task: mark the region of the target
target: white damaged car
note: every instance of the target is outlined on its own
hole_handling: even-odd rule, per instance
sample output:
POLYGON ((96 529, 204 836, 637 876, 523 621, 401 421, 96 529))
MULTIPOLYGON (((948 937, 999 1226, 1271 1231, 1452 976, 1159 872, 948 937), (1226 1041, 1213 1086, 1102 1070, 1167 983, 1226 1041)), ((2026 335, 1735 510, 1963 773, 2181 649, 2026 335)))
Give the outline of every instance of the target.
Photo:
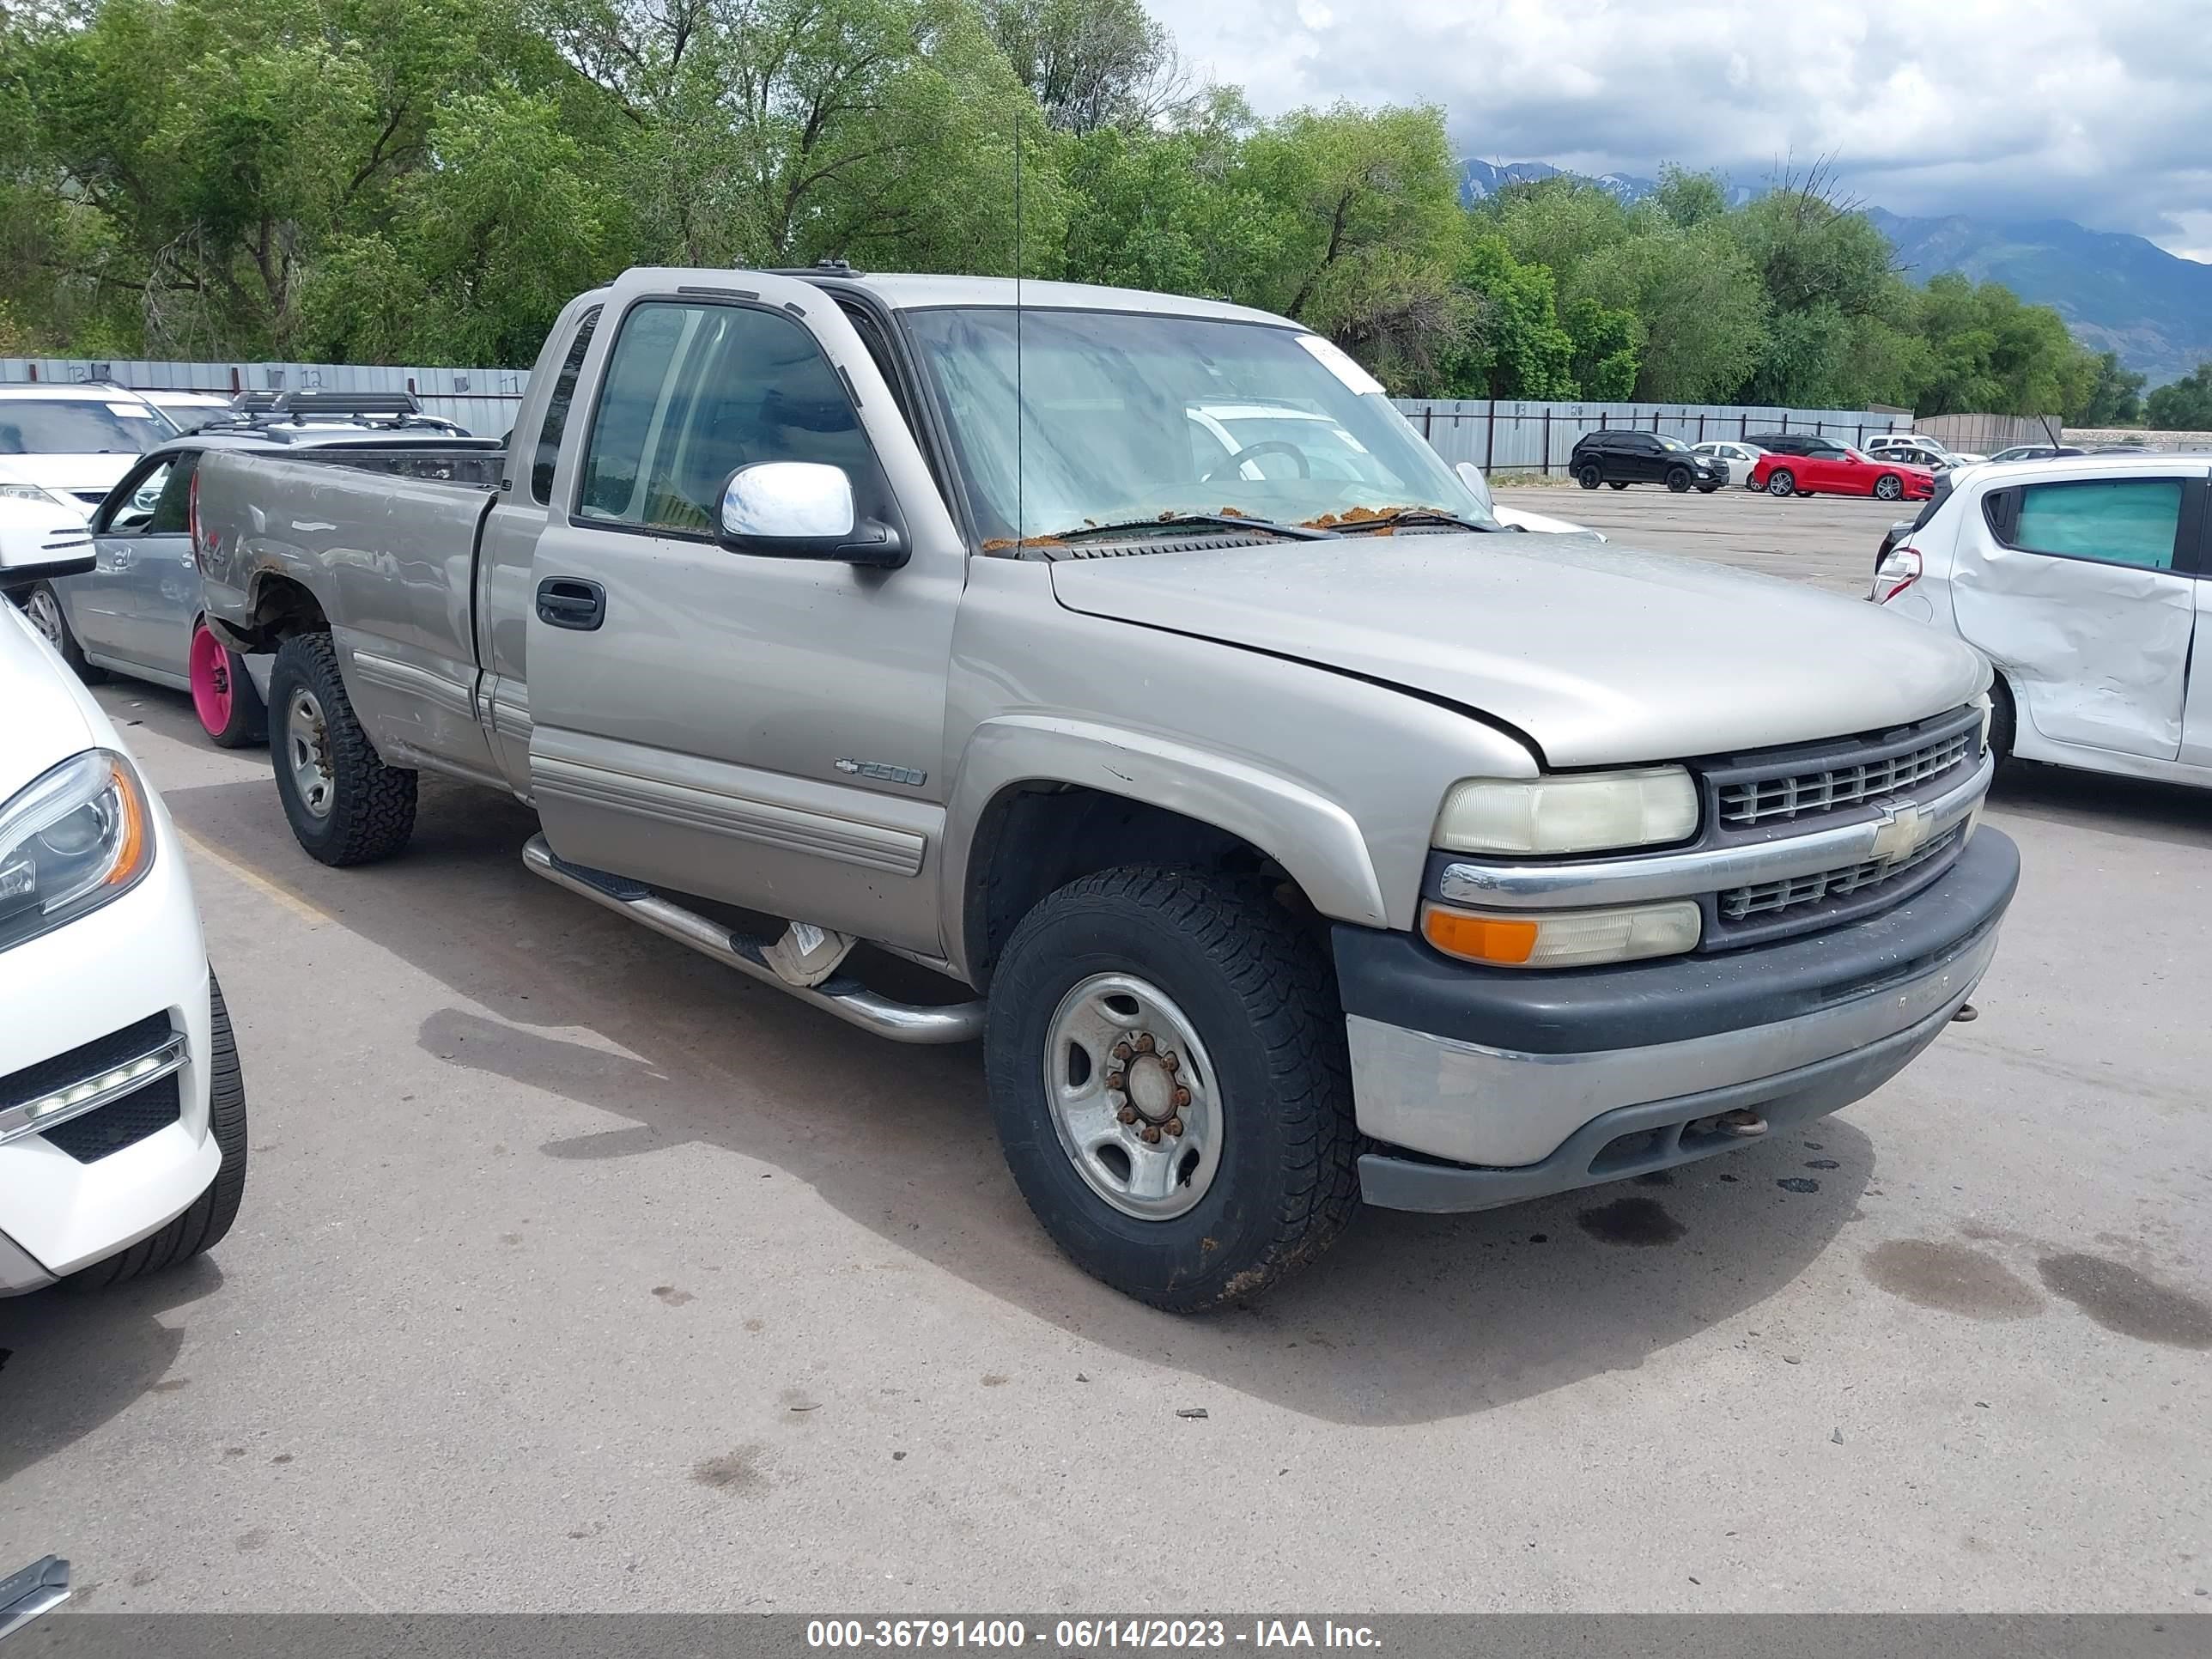
MULTIPOLYGON (((176 833, 161 799, 146 787, 108 719, 14 603, 0 606, 0 1296, 24 1292, 64 1279, 102 1285, 165 1267, 209 1249, 229 1231, 242 1197, 247 1155, 245 1095, 227 1014, 207 962, 196 905, 176 833)), ((12 599, 27 585, 90 569, 94 550, 82 519, 38 501, 0 497, 0 586, 12 599)))

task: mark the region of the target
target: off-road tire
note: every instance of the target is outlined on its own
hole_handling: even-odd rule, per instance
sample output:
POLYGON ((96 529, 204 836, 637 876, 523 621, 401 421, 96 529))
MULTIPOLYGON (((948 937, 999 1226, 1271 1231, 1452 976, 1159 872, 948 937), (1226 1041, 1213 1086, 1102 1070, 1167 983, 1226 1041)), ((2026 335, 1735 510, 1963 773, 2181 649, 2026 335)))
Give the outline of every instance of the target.
POLYGON ((1595 490, 1604 481, 1601 467, 1596 463, 1586 463, 1577 472, 1577 479, 1581 487, 1588 490, 1595 490))
POLYGON ((987 1085, 1004 1152, 1024 1196, 1046 1231, 1078 1265, 1113 1288, 1169 1312, 1202 1312, 1253 1295, 1322 1253, 1358 1207, 1358 1149, 1341 1011, 1329 957, 1261 881, 1183 869, 1130 866, 1084 878, 1047 896, 1018 926, 994 970, 985 1040, 987 1085), (1100 973, 1132 973, 1160 988, 1188 1016, 1210 1057, 1222 1097, 1223 1150, 1210 1186, 1190 1210, 1169 1220, 1141 1220, 1106 1204, 1084 1179, 1059 1140, 1045 1090, 1046 1046, 1054 1015, 1070 988, 1100 973))
POLYGON ((1679 466, 1669 470, 1666 477, 1666 487, 1672 493, 1686 493, 1690 490, 1692 482, 1692 473, 1686 468, 1679 466))
POLYGON ((109 672, 90 662, 70 626, 59 598, 49 582, 39 581, 22 595, 19 604, 27 617, 33 617, 33 624, 45 638, 45 630, 33 616, 33 603, 41 598, 52 606, 52 614, 59 628, 59 638, 56 647, 64 661, 82 683, 94 685, 108 680, 109 672))
POLYGON ((277 793, 296 840, 311 856, 332 866, 349 866, 386 859, 403 850, 410 836, 416 815, 417 777, 413 770, 387 766, 374 751, 349 703, 330 635, 320 631, 295 635, 283 641, 273 666, 267 703, 277 793), (310 690, 324 712, 327 751, 325 762, 334 786, 330 813, 319 819, 307 809, 299 794, 288 758, 286 720, 292 690, 300 684, 310 690))
POLYGON ((172 1267, 211 1249, 229 1231, 241 1203, 248 1163, 246 1099, 230 1024, 219 986, 210 974, 210 1048, 206 1058, 210 1080, 210 1127, 222 1159, 212 1182, 187 1210, 155 1233, 114 1255, 76 1271, 60 1282, 70 1289, 100 1290, 172 1267))

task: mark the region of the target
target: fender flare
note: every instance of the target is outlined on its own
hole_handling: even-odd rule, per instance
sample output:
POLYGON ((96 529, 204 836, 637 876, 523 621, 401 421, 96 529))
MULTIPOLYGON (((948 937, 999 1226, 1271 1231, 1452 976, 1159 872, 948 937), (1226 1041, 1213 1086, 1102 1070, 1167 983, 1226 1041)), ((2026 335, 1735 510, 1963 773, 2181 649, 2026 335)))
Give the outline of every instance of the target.
POLYGON ((1305 783, 1163 737, 1061 716, 1020 714, 989 720, 975 731, 959 763, 957 782, 949 805, 940 879, 944 915, 963 916, 976 833, 991 803, 1010 787, 1033 782, 1064 783, 1158 806, 1237 836, 1281 865, 1322 916, 1371 928, 1389 926, 1387 908, 1364 836, 1350 812, 1305 783))

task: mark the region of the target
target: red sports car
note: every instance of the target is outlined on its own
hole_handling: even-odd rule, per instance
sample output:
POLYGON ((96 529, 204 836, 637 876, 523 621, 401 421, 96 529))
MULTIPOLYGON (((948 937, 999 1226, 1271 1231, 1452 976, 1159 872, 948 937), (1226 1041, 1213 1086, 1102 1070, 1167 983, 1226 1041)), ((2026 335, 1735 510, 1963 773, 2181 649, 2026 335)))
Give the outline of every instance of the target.
POLYGON ((1766 453, 1757 460, 1747 481, 1749 488, 1778 496, 1825 495, 1874 496, 1885 501, 1925 501, 1934 493, 1935 472, 1925 467, 1874 458, 1831 440, 1810 438, 1801 441, 1800 453, 1766 453))

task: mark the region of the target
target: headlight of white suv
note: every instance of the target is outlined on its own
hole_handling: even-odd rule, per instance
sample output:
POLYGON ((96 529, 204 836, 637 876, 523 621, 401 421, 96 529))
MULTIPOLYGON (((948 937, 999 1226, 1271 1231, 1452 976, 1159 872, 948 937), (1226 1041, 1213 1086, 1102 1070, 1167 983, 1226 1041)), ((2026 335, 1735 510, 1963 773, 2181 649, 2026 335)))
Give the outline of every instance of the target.
POLYGON ((118 897, 142 879, 153 861, 154 843, 146 795, 128 759, 112 751, 94 749, 52 769, 0 806, 0 950, 23 942, 118 897))
POLYGON ((1696 831, 1699 813, 1697 790, 1687 771, 1678 766, 1662 766, 1627 770, 1558 775, 1524 780, 1470 779, 1453 786, 1439 814, 1432 842, 1436 847, 1459 852, 1536 855, 1623 849, 1684 841, 1696 831))

